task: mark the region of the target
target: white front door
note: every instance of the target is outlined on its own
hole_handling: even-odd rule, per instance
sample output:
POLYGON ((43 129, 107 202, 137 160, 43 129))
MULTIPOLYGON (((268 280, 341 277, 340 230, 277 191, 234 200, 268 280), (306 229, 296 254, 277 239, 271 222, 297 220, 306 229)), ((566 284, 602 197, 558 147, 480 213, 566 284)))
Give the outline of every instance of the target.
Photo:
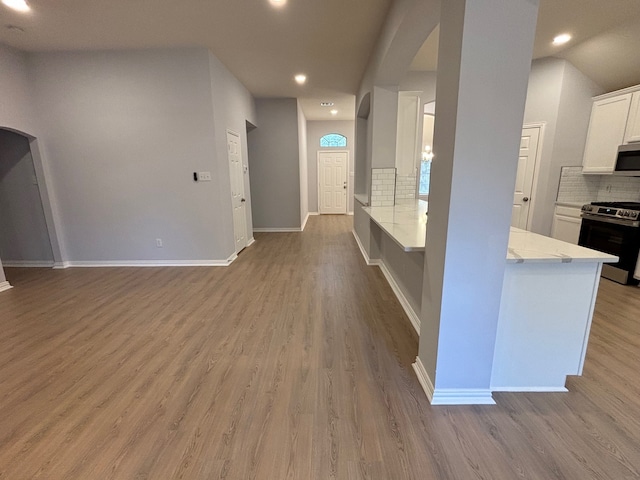
POLYGON ((540 127, 523 128, 522 134, 519 155, 512 214, 511 226, 526 230, 528 225, 534 176, 539 143, 540 127))
POLYGON ((246 201, 244 195, 244 182, 239 135, 227 130, 227 137, 228 155, 230 170, 234 230, 235 248, 237 254, 247 246, 246 209, 246 201))
POLYGON ((346 214, 347 210, 347 180, 348 152, 342 151, 323 151, 318 152, 319 206, 319 214, 346 214))

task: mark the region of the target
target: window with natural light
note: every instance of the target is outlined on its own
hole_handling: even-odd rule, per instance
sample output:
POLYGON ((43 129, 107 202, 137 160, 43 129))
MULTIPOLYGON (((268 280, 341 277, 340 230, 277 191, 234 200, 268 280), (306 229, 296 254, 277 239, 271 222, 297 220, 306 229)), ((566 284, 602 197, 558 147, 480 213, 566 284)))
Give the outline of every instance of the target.
POLYGON ((320 147, 326 148, 329 147, 347 147, 347 138, 343 135, 332 133, 334 134, 328 134, 321 137, 320 142, 320 147))

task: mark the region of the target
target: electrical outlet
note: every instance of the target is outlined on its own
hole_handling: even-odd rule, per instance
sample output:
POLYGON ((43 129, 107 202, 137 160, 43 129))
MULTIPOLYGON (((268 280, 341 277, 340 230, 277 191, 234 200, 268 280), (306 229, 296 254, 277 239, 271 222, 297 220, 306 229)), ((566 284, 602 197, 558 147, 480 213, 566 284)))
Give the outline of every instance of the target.
POLYGON ((156 246, 157 248, 161 248, 163 247, 163 243, 162 239, 158 238, 156 240, 156 246))
POLYGON ((198 172, 198 180, 202 182, 204 182, 211 181, 212 180, 211 173, 212 172, 206 171, 202 172, 198 172))

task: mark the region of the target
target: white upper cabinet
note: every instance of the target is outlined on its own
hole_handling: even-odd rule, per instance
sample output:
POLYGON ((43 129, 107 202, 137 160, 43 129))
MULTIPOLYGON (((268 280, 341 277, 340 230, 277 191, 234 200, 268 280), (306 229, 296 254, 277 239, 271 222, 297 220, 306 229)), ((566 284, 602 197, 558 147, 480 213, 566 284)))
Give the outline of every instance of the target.
POLYGON ((420 138, 419 133, 421 129, 420 116, 420 98, 418 92, 399 92, 398 101, 397 135, 396 152, 396 167, 398 175, 407 176, 411 176, 416 175, 416 169, 418 165, 419 147, 420 138))
POLYGON ((631 104, 625 134, 624 143, 640 142, 640 90, 632 94, 631 104))
POLYGON ((624 94, 594 101, 583 159, 583 173, 600 174, 612 173, 615 166, 618 146, 624 142, 632 96, 631 92, 624 94))

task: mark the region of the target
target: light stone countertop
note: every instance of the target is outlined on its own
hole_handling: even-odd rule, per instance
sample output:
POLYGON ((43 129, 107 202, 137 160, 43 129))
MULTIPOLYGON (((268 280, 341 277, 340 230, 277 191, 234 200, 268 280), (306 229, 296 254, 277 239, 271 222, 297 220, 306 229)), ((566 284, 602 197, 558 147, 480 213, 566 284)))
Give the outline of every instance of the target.
POLYGON ((421 200, 414 200, 390 206, 362 207, 363 209, 373 220, 377 224, 402 248, 407 252, 418 251, 424 251, 425 245, 427 216, 428 202, 421 200))
POLYGON ((583 202, 574 202, 556 201, 555 204, 557 206, 562 206, 576 208, 580 208, 584 205, 591 202, 587 201, 583 202))
MULTIPOLYGON (((507 263, 559 263, 582 262, 613 263, 618 261, 618 257, 512 227, 510 231, 508 250, 506 257, 507 263)), ((406 252, 424 251, 426 234, 428 202, 420 200, 414 200, 388 207, 363 207, 364 211, 406 252)))
POLYGON ((602 263, 614 263, 618 261, 618 257, 608 254, 541 235, 512 227, 510 233, 507 257, 507 263, 531 263, 535 262, 548 263, 591 262, 602 263))

